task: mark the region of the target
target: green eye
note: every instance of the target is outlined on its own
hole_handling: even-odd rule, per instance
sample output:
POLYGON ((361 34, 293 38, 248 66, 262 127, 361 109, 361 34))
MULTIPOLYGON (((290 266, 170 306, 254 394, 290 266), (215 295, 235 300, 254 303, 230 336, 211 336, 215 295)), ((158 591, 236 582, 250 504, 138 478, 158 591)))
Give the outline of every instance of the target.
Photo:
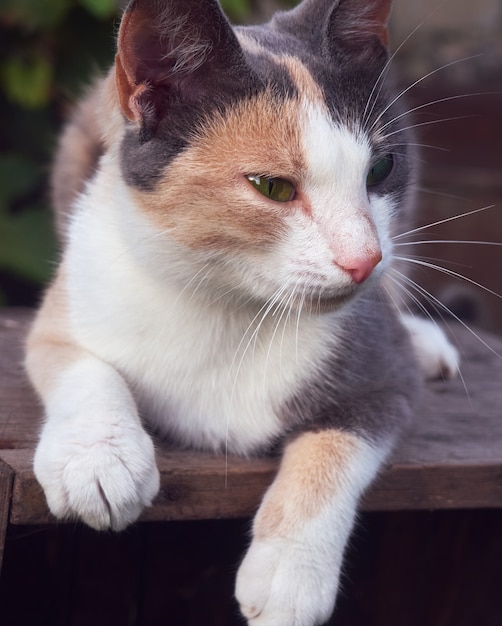
POLYGON ((292 183, 284 179, 264 176, 248 175, 246 177, 253 187, 264 196, 274 201, 281 202, 288 202, 292 200, 295 194, 295 189, 292 183))
POLYGON ((393 168, 393 164, 394 162, 392 154, 388 154, 373 165, 368 173, 366 181, 366 186, 369 187, 374 186, 386 179, 390 174, 393 168))

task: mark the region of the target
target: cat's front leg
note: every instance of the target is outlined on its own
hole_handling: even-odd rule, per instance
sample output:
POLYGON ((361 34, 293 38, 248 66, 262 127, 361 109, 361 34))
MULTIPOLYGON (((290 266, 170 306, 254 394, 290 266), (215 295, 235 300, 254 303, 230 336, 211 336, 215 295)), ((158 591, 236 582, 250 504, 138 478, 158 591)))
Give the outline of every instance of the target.
POLYGON ((144 507, 151 503, 159 488, 159 476, 155 461, 153 442, 141 426, 133 400, 124 382, 114 369, 89 355, 70 365, 58 378, 56 385, 45 397, 46 419, 34 459, 35 474, 44 489, 50 510, 58 518, 79 518, 93 528, 120 530, 137 519, 144 507))
POLYGON ((353 525, 357 503, 361 494, 374 477, 386 453, 387 445, 380 448, 349 432, 325 430, 301 434, 287 445, 278 475, 266 494, 254 521, 252 543, 238 572, 236 593, 242 612, 251 626, 315 626, 324 623, 332 613, 336 597, 344 549, 353 525))
POLYGON ((45 398, 47 416, 34 459, 35 474, 44 489, 50 510, 58 518, 78 518, 97 530, 109 529, 121 530, 136 519, 144 508, 151 503, 159 488, 159 476, 155 461, 153 443, 140 424, 132 398, 123 380, 111 367, 90 356, 72 364, 58 378, 56 385, 45 398))
POLYGON ((44 403, 46 415, 34 461, 35 473, 44 490, 50 510, 57 518, 79 518, 93 528, 120 530, 135 520, 152 501, 159 489, 159 473, 156 465, 153 442, 141 425, 133 398, 124 380, 115 369, 71 342, 71 338, 64 330, 64 324, 56 325, 47 314, 51 297, 49 293, 44 310, 40 313, 28 342, 27 367, 30 376, 44 403))

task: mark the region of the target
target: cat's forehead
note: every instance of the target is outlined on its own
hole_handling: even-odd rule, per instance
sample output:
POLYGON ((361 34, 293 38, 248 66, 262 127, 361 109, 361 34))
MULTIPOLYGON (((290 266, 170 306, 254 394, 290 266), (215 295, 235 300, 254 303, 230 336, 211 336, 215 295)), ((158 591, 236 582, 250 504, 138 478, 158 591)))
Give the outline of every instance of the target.
MULTIPOLYGON (((280 29, 274 29, 272 23, 262 26, 236 28, 236 34, 246 57, 263 84, 273 85, 286 96, 298 95, 313 99, 325 106, 329 115, 337 122, 359 126, 361 121, 368 109, 368 101, 373 98, 371 105, 371 111, 374 117, 378 116, 381 106, 385 106, 385 97, 386 87, 384 82, 380 82, 378 91, 372 90, 381 70, 377 65, 373 68, 370 63, 364 65, 347 62, 347 58, 321 54, 313 50, 308 40, 296 37, 280 29)), ((376 134, 374 140, 379 141, 376 134)))

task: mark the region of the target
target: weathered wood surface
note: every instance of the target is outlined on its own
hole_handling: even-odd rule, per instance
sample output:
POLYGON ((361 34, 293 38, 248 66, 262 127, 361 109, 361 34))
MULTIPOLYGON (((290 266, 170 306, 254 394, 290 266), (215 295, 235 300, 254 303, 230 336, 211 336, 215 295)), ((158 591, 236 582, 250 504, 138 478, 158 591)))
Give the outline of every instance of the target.
MULTIPOLYGON (((502 359, 492 351, 502 355, 502 342, 499 338, 482 335, 490 349, 460 326, 454 326, 452 333, 460 348, 463 358, 462 377, 446 383, 438 381, 427 385, 413 425, 363 502, 365 510, 443 509, 451 508, 502 507, 502 359)), ((53 521, 46 507, 43 494, 33 475, 31 464, 42 412, 23 372, 22 363, 22 344, 30 318, 29 310, 0 310, 0 512, 6 517, 7 505, 5 491, 12 487, 9 522, 16 524, 44 523, 53 521)), ((270 458, 243 459, 169 449, 158 443, 158 462, 162 478, 162 488, 154 506, 144 513, 143 520, 228 518, 250 516, 256 508, 262 493, 274 476, 278 460, 270 458)), ((0 516, 0 541, 2 529, 0 516)))
POLYGON ((13 477, 13 472, 11 468, 0 460, 0 572, 2 565, 4 548, 8 522, 9 520, 9 512, 12 489, 13 477))

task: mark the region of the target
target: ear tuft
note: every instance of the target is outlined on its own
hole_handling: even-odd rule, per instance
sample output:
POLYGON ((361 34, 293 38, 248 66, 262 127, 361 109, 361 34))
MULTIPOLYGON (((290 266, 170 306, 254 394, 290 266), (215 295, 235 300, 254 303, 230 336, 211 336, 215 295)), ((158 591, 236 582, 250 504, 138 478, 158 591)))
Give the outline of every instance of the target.
POLYGON ((124 13, 119 32, 116 60, 116 85, 122 110, 127 119, 140 125, 154 126, 173 102, 195 103, 213 88, 231 88, 235 67, 245 65, 241 49, 231 27, 219 6, 217 0, 205 0, 203 12, 199 0, 133 0, 124 13))

